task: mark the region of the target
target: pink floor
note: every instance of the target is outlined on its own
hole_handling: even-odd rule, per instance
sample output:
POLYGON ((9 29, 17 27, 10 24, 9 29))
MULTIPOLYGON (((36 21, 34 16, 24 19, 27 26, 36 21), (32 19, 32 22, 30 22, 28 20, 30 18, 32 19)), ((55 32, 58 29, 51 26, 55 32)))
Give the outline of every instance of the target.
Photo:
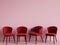
MULTIPOLYGON (((49 37, 48 38, 46 43, 41 41, 40 37, 38 37, 37 41, 38 39, 37 44, 35 44, 35 39, 36 38, 32 37, 30 42, 27 42, 27 45, 56 45, 60 45, 60 38, 57 42, 57 43, 54 44, 52 39, 50 42, 49 37)), ((18 44, 17 43, 16 41, 15 44, 12 38, 11 39, 9 43, 9 40, 7 44, 6 44, 6 40, 4 43, 2 39, 0 41, 0 45, 19 45, 26 45, 25 41, 23 37, 21 37, 20 42, 19 40, 18 44)), ((28 39, 27 38, 27 40, 28 40, 28 39)))
MULTIPOLYGON (((58 41, 58 42, 54 44, 51 42, 44 43, 40 42, 39 42, 36 44, 33 42, 28 42, 27 45, 56 45, 60 45, 60 41, 58 41)), ((26 45, 25 42, 19 42, 18 44, 9 42, 8 41, 7 45, 26 45)), ((4 43, 2 42, 1 42, 0 41, 0 45, 6 45, 5 41, 4 43)))

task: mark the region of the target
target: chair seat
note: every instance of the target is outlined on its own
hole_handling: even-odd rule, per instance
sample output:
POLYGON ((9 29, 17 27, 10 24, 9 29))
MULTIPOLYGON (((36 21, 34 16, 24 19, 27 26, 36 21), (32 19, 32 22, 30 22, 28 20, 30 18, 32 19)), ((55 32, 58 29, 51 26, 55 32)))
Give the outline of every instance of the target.
POLYGON ((19 33, 21 34, 17 34, 17 36, 27 36, 27 34, 25 33, 19 33))
POLYGON ((10 33, 6 33, 5 36, 16 36, 14 34, 10 33))
POLYGON ((38 36, 42 36, 42 34, 40 33, 30 32, 30 35, 38 36))
POLYGON ((57 34, 53 33, 48 33, 45 35, 50 36, 55 36, 57 34))

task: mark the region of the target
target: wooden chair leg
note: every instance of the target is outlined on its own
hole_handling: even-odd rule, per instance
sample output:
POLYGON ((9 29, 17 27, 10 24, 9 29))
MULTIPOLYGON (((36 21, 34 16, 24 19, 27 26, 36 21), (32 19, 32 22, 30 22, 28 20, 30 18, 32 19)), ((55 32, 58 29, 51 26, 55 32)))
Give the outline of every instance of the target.
POLYGON ((27 45, 27 37, 25 35, 25 41, 27 45))
POLYGON ((9 43, 10 41, 10 35, 9 37, 9 43))
POLYGON ((19 40, 20 42, 20 38, 19 36, 19 40))
POLYGON ((55 35, 55 37, 57 43, 57 39, 55 35))
POLYGON ((14 42, 15 44, 15 36, 13 36, 14 42))
POLYGON ((29 37, 29 41, 30 43, 31 36, 30 34, 29 37))
POLYGON ((19 37, 17 35, 17 42, 18 44, 18 39, 19 37))
POLYGON ((36 39, 35 40, 35 44, 37 44, 37 36, 35 37, 36 39))
POLYGON ((44 42, 43 39, 42 35, 41 38, 42 42, 44 42))
POLYGON ((5 39, 5 35, 3 38, 3 43, 5 39))
POLYGON ((55 40, 53 35, 53 42, 55 45, 55 40))
POLYGON ((7 45, 7 36, 6 38, 6 45, 7 45))
POLYGON ((51 35, 50 37, 50 42, 51 40, 51 35))
POLYGON ((47 40, 47 36, 46 34, 45 43, 47 40))

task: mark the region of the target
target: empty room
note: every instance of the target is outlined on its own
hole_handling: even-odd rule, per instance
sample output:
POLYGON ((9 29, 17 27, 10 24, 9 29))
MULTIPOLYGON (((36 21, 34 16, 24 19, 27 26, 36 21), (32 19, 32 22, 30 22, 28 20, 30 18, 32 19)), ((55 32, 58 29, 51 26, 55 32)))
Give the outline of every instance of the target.
POLYGON ((60 0, 0 0, 0 45, 60 45, 60 0))

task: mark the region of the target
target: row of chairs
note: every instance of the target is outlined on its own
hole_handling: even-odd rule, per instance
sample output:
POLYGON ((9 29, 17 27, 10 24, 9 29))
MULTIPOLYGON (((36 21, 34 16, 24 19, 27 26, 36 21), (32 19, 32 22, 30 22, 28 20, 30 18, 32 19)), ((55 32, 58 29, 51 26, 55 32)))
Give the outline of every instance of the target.
MULTIPOLYGON (((29 35, 29 41, 30 43, 31 36, 35 36, 36 37, 35 42, 36 44, 37 42, 37 36, 40 36, 43 43, 44 41, 42 36, 43 34, 43 27, 41 26, 36 26, 31 28, 28 33, 27 33, 27 29, 28 30, 26 26, 21 26, 17 27, 16 31, 17 29, 17 35, 16 33, 17 39, 17 43, 20 37, 24 37, 25 39, 26 45, 27 43, 27 34, 29 35)), ((45 43, 47 39, 47 36, 50 36, 50 40, 52 35, 53 37, 53 41, 55 44, 55 39, 57 43, 56 33, 57 35, 57 27, 55 26, 51 26, 47 27, 47 29, 48 33, 45 34, 46 38, 45 39, 45 43)), ((15 34, 12 33, 12 27, 8 26, 4 26, 3 29, 3 33, 4 37, 3 41, 4 41, 6 37, 6 43, 7 41, 8 36, 9 38, 9 42, 10 40, 11 35, 12 36, 14 40, 15 43, 15 34)))

